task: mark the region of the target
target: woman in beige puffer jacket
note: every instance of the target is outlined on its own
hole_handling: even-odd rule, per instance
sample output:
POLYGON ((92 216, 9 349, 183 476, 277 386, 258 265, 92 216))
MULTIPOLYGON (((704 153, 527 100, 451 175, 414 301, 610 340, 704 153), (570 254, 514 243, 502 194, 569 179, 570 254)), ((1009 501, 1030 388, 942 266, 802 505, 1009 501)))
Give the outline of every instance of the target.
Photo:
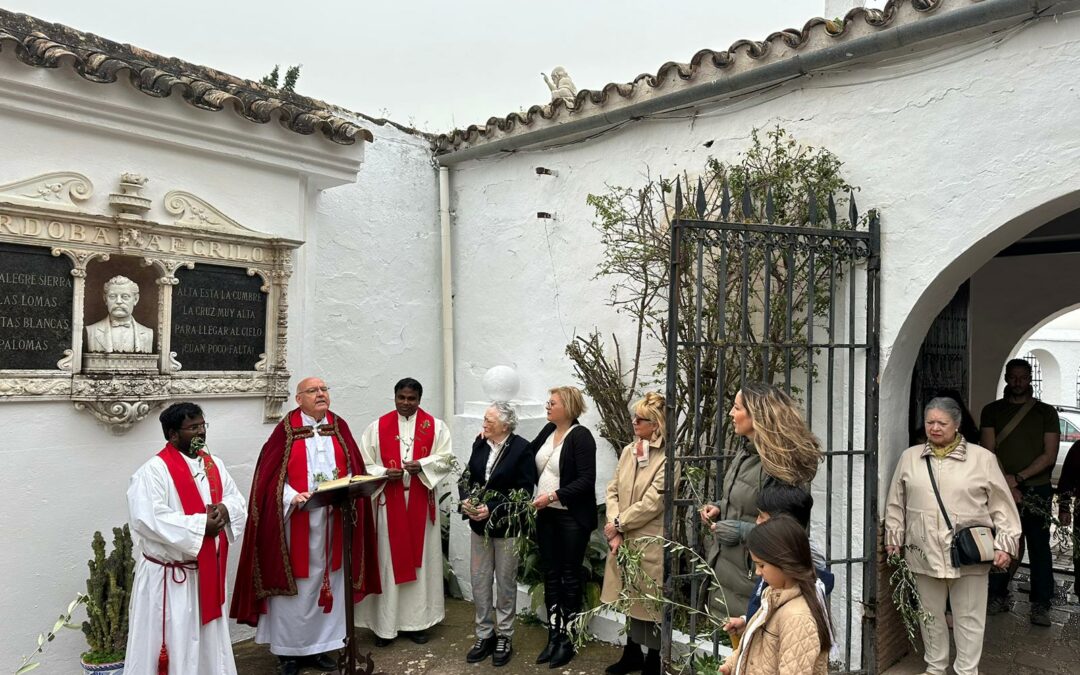
POLYGON ((719 671, 728 675, 826 675, 828 671, 828 655, 832 642, 831 625, 823 598, 818 592, 814 567, 807 534, 800 524, 788 516, 776 516, 754 528, 748 537, 748 547, 758 572, 768 585, 762 599, 761 608, 749 619, 739 647, 727 659, 719 671))

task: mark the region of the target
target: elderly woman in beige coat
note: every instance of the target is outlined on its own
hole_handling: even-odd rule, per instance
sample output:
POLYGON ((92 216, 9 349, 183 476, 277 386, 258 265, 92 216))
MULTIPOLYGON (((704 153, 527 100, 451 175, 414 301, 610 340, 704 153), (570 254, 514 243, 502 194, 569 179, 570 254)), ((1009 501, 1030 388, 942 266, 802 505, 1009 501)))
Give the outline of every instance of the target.
POLYGON ((1021 527, 1017 509, 995 456, 983 447, 968 443, 958 432, 962 412, 954 399, 934 398, 926 406, 924 416, 927 443, 906 449, 895 470, 885 510, 885 551, 891 555, 902 551, 909 568, 914 573, 922 607, 933 619, 921 626, 927 674, 944 675, 950 654, 948 626, 945 617, 946 598, 951 604, 957 653, 953 667, 956 675, 977 675, 982 652, 990 564, 953 566, 950 553, 954 532, 947 527, 930 478, 931 468, 950 520, 956 528, 983 524, 995 528, 993 567, 1006 568, 1017 553, 1021 527))
MULTIPOLYGON (((663 535, 665 464, 665 401, 659 394, 651 392, 633 405, 633 428, 635 440, 622 450, 614 478, 607 486, 605 535, 610 547, 605 572, 601 600, 606 603, 617 601, 624 590, 624 571, 619 568, 615 558, 620 546, 635 547, 634 539, 663 535)), ((621 659, 604 670, 609 675, 622 675, 640 670, 645 675, 660 675, 660 660, 659 607, 647 601, 633 601, 627 613, 630 617, 626 645, 621 659), (645 645, 648 651, 644 657, 640 648, 645 645)), ((661 596, 663 579, 663 548, 658 542, 643 544, 641 563, 642 576, 631 580, 626 589, 626 597, 639 598, 648 595, 661 596)))

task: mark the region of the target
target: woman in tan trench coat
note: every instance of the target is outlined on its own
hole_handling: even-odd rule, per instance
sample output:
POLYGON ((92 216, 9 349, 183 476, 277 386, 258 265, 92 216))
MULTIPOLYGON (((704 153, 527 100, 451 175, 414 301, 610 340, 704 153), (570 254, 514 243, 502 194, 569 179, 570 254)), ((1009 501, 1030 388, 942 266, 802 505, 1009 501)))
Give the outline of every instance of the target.
MULTIPOLYGON (((623 448, 614 477, 607 487, 606 508, 607 522, 604 529, 610 548, 606 566, 601 597, 602 602, 613 602, 619 599, 624 583, 624 571, 616 564, 616 554, 620 546, 635 547, 634 540, 642 537, 663 536, 665 461, 665 400, 659 394, 651 392, 632 406, 635 441, 623 448)), ((608 675, 619 675, 639 671, 646 675, 660 675, 660 636, 658 628, 660 614, 658 604, 638 601, 632 604, 627 612, 630 618, 626 644, 621 660, 605 669, 608 675), (644 644, 648 651, 644 657, 640 648, 644 644)), ((658 542, 651 542, 634 551, 640 551, 642 576, 632 581, 627 589, 628 597, 661 596, 663 577, 663 548, 658 542)))

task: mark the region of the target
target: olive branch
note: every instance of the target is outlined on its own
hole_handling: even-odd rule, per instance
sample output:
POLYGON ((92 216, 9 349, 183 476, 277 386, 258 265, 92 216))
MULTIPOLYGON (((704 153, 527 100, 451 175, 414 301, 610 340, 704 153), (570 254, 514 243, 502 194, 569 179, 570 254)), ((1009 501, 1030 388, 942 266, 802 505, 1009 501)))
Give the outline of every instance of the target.
POLYGON ((1052 501, 1044 498, 1032 495, 1025 495, 1022 501, 1017 504, 1021 515, 1026 514, 1034 516, 1043 520, 1047 527, 1055 527, 1053 546, 1063 552, 1071 547, 1074 557, 1080 550, 1080 535, 1074 527, 1066 526, 1053 514, 1052 501))
POLYGON ((35 669, 41 665, 35 658, 44 654, 45 646, 54 640, 60 631, 65 628, 79 630, 80 626, 72 621, 72 616, 77 608, 87 602, 88 596, 82 593, 77 593, 75 599, 70 602, 65 612, 61 613, 49 632, 39 634, 37 638, 37 647, 30 655, 25 657, 16 670, 14 675, 21 675, 35 669))
POLYGON ((920 629, 920 625, 933 622, 933 616, 922 607, 920 596, 914 575, 910 569, 903 553, 903 549, 915 551, 925 559, 925 554, 919 547, 912 545, 901 546, 901 551, 888 556, 887 563, 894 568, 889 580, 889 584, 892 588, 892 601, 899 614, 907 636, 913 647, 917 649, 916 634, 920 629))
POLYGON ((521 559, 528 553, 530 541, 535 532, 537 512, 532 502, 532 495, 530 491, 518 488, 505 494, 487 488, 482 484, 471 485, 471 475, 468 468, 462 468, 455 456, 446 461, 447 468, 453 473, 459 473, 457 481, 463 510, 467 515, 470 510, 465 504, 475 505, 480 504, 490 505, 489 515, 484 525, 485 545, 488 541, 492 530, 503 525, 507 527, 505 537, 514 539, 515 554, 521 559))
MULTIPOLYGON (((627 614, 633 605, 640 604, 659 614, 665 606, 701 617, 709 628, 703 635, 710 635, 723 628, 730 618, 725 594, 711 565, 698 552, 680 543, 658 536, 644 536, 625 541, 616 549, 615 558, 623 583, 618 598, 578 613, 566 628, 576 649, 580 649, 594 637, 588 630, 588 624, 595 617, 606 611, 612 611, 627 614), (719 603, 704 602, 701 609, 663 595, 663 590, 643 568, 644 552, 651 545, 660 545, 676 556, 687 556, 692 573, 704 576, 709 587, 718 593, 719 603)), ((699 639, 691 643, 687 654, 692 655, 701 647, 711 643, 711 637, 708 641, 699 639)))

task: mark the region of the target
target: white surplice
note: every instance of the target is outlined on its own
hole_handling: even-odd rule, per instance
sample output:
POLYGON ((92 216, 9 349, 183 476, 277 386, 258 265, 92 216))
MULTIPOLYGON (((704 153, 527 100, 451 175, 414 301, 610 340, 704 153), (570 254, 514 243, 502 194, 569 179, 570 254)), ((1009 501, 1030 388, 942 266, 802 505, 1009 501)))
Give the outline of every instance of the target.
MULTIPOLYGON (((173 572, 144 558, 144 554, 163 562, 194 561, 203 545, 207 517, 205 513, 186 515, 166 463, 156 455, 139 468, 131 478, 127 493, 136 566, 129 614, 129 629, 124 672, 130 675, 157 675, 159 654, 162 641, 163 584, 168 573, 166 627, 170 675, 189 675, 196 673, 234 675, 236 671, 227 620, 229 607, 223 601, 221 617, 202 626, 199 608, 199 575, 197 570, 186 570, 186 581, 179 583, 173 580, 173 572)), ((240 539, 247 520, 246 502, 220 458, 213 457, 222 481, 222 502, 228 510, 230 520, 225 532, 231 548, 240 539)), ((211 503, 209 486, 202 461, 182 456, 190 470, 204 503, 211 503)), ((176 570, 177 580, 185 570, 176 570)))
MULTIPOLYGON (((267 599, 268 604, 267 613, 260 616, 254 642, 261 644, 269 644, 271 653, 280 656, 302 656, 318 654, 343 648, 345 635, 345 601, 344 566, 329 574, 333 600, 331 612, 325 613, 318 603, 325 568, 328 563, 327 532, 327 507, 309 511, 309 569, 307 578, 296 578, 297 592, 295 596, 272 596, 267 599)), ((305 440, 308 476, 308 490, 314 490, 319 481, 333 478, 336 464, 332 437, 320 435, 317 431, 312 437, 305 440)), ((298 492, 286 482, 283 491, 283 501, 285 517, 284 529, 290 550, 292 545, 289 521, 295 510, 291 502, 298 492)), ((302 425, 314 428, 323 423, 301 412, 302 425)))
MULTIPOLYGON (((442 621, 444 617, 443 563, 440 522, 438 512, 434 523, 426 519, 423 558, 415 581, 402 584, 395 583, 388 531, 385 501, 381 490, 371 499, 375 507, 379 565, 382 593, 365 597, 356 608, 356 626, 370 629, 379 637, 393 639, 399 631, 420 631, 442 621)), ((433 447, 429 455, 418 460, 423 470, 414 477, 406 473, 402 479, 407 489, 413 480, 419 479, 428 489, 437 492, 440 483, 452 470, 454 458, 449 430, 441 420, 435 419, 435 431, 433 447)), ((379 448, 379 424, 377 419, 364 432, 359 444, 368 473, 377 476, 386 474, 379 448)), ((416 417, 415 413, 410 419, 398 415, 400 453, 403 462, 412 460, 416 417)))

